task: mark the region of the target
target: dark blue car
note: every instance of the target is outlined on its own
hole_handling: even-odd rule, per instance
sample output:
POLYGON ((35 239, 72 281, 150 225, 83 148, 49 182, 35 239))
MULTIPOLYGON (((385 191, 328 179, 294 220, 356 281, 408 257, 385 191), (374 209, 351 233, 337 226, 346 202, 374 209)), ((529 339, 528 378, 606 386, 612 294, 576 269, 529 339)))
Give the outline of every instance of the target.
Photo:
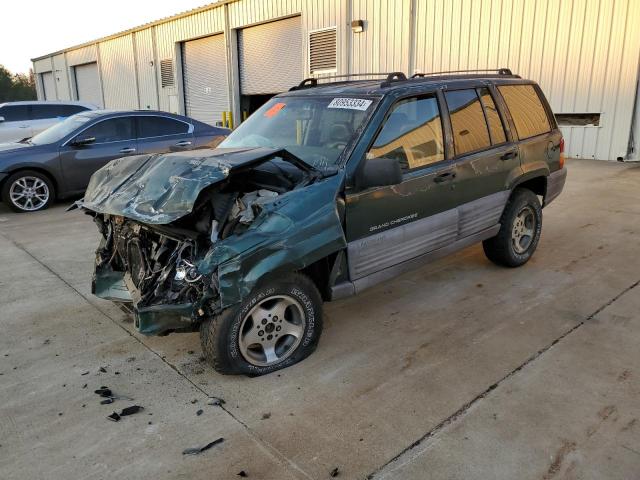
POLYGON ((213 148, 228 134, 229 130, 208 125, 190 118, 165 112, 145 111, 118 111, 99 110, 79 113, 28 139, 15 143, 0 144, 0 187, 2 199, 11 209, 20 212, 41 210, 48 207, 53 200, 81 194, 85 189, 92 174, 113 159, 140 154, 174 152, 202 148, 213 148))

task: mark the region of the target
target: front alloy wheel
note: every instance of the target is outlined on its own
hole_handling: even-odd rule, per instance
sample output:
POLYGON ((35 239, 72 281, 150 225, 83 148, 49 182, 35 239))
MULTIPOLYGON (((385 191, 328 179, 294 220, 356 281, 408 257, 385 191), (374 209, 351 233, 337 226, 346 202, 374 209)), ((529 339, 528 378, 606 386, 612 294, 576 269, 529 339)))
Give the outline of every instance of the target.
POLYGON ((270 366, 284 360, 294 352, 302 339, 305 325, 305 316, 302 306, 293 298, 287 295, 279 295, 268 297, 251 309, 243 319, 240 327, 239 348, 245 360, 253 365, 262 366, 270 366))
POLYGON ((262 282, 240 303, 228 308, 215 317, 204 321, 200 327, 200 337, 205 357, 218 372, 226 374, 243 374, 254 376, 266 374, 289 366, 302 360, 311 354, 317 346, 322 329, 322 300, 317 288, 311 279, 303 274, 294 272, 262 282))

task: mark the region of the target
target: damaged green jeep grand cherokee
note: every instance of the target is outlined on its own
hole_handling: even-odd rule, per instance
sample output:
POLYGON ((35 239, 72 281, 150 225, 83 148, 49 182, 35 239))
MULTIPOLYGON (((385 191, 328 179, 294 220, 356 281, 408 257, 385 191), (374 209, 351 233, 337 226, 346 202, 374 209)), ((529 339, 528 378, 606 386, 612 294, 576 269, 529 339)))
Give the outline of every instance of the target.
POLYGON ((96 255, 93 291, 99 297, 130 304, 136 329, 146 335, 199 331, 205 356, 218 372, 260 375, 289 366, 307 357, 316 348, 322 329, 322 302, 349 296, 429 261, 481 241, 490 261, 513 268, 527 263, 539 243, 543 208, 561 192, 565 181, 562 137, 548 104, 538 86, 503 69, 491 74, 414 75, 411 79, 396 72, 381 80, 335 81, 321 85, 313 78, 268 101, 215 149, 156 155, 142 155, 115 160, 94 174, 81 205, 93 217, 103 237, 96 255))

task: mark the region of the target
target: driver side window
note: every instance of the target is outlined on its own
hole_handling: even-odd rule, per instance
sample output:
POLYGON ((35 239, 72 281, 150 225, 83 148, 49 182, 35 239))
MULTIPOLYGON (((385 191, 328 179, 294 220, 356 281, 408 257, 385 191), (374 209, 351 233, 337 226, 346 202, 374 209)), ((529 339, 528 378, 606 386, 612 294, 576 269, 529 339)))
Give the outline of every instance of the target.
POLYGON ((133 119, 130 117, 119 117, 102 121, 90 127, 80 134, 84 137, 95 137, 95 144, 123 141, 135 139, 133 124, 133 119))
POLYGON ((372 159, 384 157, 397 159, 402 171, 406 172, 444 160, 444 147, 441 118, 437 100, 434 94, 400 100, 393 106, 373 144, 367 153, 367 158, 372 159))

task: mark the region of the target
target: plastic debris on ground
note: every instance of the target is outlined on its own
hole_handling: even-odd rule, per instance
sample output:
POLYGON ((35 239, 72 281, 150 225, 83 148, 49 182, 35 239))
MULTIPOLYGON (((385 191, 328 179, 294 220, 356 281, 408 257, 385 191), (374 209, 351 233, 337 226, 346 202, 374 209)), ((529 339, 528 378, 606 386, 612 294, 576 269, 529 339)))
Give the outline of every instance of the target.
POLYGON ((222 399, 215 397, 211 397, 207 403, 207 405, 218 406, 224 405, 225 403, 226 402, 222 399))
POLYGON ((120 413, 114 412, 110 415, 106 417, 108 419, 112 421, 116 422, 120 421, 121 417, 132 415, 141 411, 144 409, 142 406, 134 405, 125 408, 120 411, 120 413))
POLYGON ((185 455, 196 455, 201 453, 223 442, 224 438, 221 437, 205 445, 200 447, 188 448, 184 450, 183 450, 182 454, 185 455))

